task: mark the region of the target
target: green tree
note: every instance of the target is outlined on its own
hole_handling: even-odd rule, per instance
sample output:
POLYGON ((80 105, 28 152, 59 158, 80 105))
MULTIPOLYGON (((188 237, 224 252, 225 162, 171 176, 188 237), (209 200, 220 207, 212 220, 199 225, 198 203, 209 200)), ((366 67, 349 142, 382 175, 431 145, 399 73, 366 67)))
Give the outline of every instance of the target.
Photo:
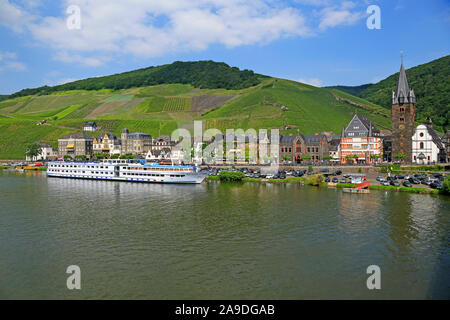
POLYGON ((128 154, 121 155, 120 158, 121 159, 134 159, 134 155, 131 153, 126 153, 128 154))
POLYGON ((74 159, 69 155, 64 155, 63 159, 64 157, 64 161, 68 161, 74 159))
POLYGON ((87 158, 86 155, 76 155, 75 158, 75 160, 82 161, 86 161, 87 158))
POLYGON ((406 155, 402 153, 398 153, 394 155, 394 159, 396 159, 402 161, 406 158, 406 155))
POLYGON ((240 182, 245 176, 246 175, 242 172, 238 171, 222 171, 219 173, 219 177, 220 181, 225 182, 240 182))
POLYGON ((32 158, 36 157, 40 155, 42 151, 42 149, 41 145, 37 143, 33 143, 33 144, 28 145, 26 153, 26 157, 27 156, 31 158, 32 158))
POLYGON ((442 191, 440 191, 444 194, 450 194, 450 177, 446 177, 442 184, 442 191))

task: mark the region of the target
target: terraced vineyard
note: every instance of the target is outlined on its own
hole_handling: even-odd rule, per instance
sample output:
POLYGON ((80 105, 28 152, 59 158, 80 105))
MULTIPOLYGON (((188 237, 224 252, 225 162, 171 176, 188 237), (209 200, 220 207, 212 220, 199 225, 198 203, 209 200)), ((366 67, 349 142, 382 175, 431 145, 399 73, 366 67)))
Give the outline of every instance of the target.
POLYGON ((164 104, 163 111, 173 112, 180 111, 189 111, 191 106, 191 99, 188 97, 170 97, 172 98, 167 98, 164 104))
POLYGON ((339 133, 343 124, 347 124, 355 112, 366 115, 381 129, 390 127, 389 111, 360 98, 323 88, 318 88, 292 81, 267 77, 261 79, 261 83, 253 87, 236 90, 194 88, 187 84, 170 84, 118 90, 76 91, 59 92, 48 95, 27 96, 0 101, 0 159, 24 159, 27 144, 37 141, 41 141, 56 146, 58 137, 73 131, 81 131, 84 123, 88 120, 95 120, 100 130, 93 135, 110 132, 119 137, 123 128, 127 128, 132 132, 144 132, 156 136, 163 134, 171 134, 178 126, 192 130, 194 119, 203 120, 206 129, 215 128, 223 131, 230 128, 279 129, 281 133, 297 133, 314 134, 325 130, 339 133), (36 125, 43 119, 48 120, 45 125, 36 125))

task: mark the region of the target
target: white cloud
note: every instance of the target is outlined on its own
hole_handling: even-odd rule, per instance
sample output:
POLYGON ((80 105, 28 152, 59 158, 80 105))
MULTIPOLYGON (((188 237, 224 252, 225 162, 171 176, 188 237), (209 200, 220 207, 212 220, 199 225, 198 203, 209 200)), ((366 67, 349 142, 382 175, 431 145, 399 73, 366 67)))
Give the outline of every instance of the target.
POLYGON ((7 0, 0 0, 0 24, 11 29, 16 32, 21 32, 24 30, 25 26, 29 24, 33 20, 33 16, 24 10, 20 7, 14 4, 12 4, 7 0))
POLYGON ((1 52, 0 50, 0 72, 5 71, 3 70, 16 71, 22 71, 26 70, 26 65, 23 63, 17 60, 17 56, 15 53, 11 52, 1 52))
POLYGON ((356 6, 355 2, 347 1, 343 1, 340 6, 335 6, 327 7, 321 10, 319 14, 320 16, 320 20, 319 29, 323 31, 329 28, 336 27, 342 25, 353 25, 364 17, 365 17, 365 13, 363 11, 356 9, 352 11, 356 6))
POLYGON ((60 85, 61 85, 72 82, 80 80, 81 79, 73 78, 63 78, 65 79, 60 79, 57 84, 60 85))
POLYGON ((93 57, 84 57, 80 55, 76 54, 70 54, 64 51, 59 51, 52 57, 56 60, 68 63, 79 63, 88 66, 93 67, 97 67, 102 65, 106 62, 110 60, 110 58, 106 57, 95 58, 93 57))
POLYGON ((31 24, 30 29, 35 38, 57 49, 84 52, 102 51, 111 52, 131 53, 137 56, 150 57, 181 51, 203 50, 213 44, 221 44, 230 47, 260 43, 267 43, 280 38, 292 36, 306 36, 310 32, 305 24, 305 20, 298 10, 291 8, 274 7, 267 4, 262 0, 245 1, 241 0, 219 0, 209 1, 201 0, 185 1, 133 0, 125 2, 120 0, 101 1, 71 0, 70 4, 78 5, 81 10, 81 30, 68 30, 65 18, 45 17, 39 23, 31 24), (163 26, 157 27, 150 22, 162 17, 168 21, 163 26))
POLYGON ((303 83, 317 87, 320 87, 323 83, 323 81, 317 78, 301 78, 297 80, 295 80, 295 81, 303 83))
POLYGON ((299 4, 324 8, 317 11, 320 20, 308 21, 305 13, 284 0, 271 1, 263 0, 172 0, 168 1, 154 0, 64 0, 61 6, 62 10, 60 16, 39 17, 26 11, 41 5, 41 1, 21 0, 22 7, 7 0, 0 0, 0 23, 17 32, 28 30, 36 41, 53 49, 55 59, 69 63, 75 63, 95 67, 101 65, 117 56, 129 54, 138 57, 151 58, 179 52, 200 51, 217 44, 230 48, 256 44, 266 44, 279 39, 289 37, 308 37, 332 27, 354 23, 362 17, 353 1, 342 1, 338 7, 332 0, 294 0, 299 4), (71 5, 78 5, 81 11, 81 29, 69 30, 66 23, 67 15, 65 11, 71 5))

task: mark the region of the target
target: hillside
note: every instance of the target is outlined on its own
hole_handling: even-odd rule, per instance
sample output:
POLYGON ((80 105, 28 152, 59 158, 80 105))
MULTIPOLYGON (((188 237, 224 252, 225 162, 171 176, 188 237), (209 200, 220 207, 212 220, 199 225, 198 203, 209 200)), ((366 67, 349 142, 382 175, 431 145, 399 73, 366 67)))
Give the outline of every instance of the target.
POLYGON ((297 133, 314 134, 325 130, 339 133, 343 124, 347 124, 355 112, 367 115, 379 128, 390 128, 389 110, 337 90, 319 88, 292 81, 259 76, 257 85, 241 89, 202 89, 189 84, 166 84, 125 89, 80 90, 60 91, 46 95, 38 94, 14 98, 0 102, 0 159, 16 159, 23 158, 27 144, 37 141, 48 143, 56 147, 58 138, 67 133, 80 130, 86 120, 95 120, 100 128, 96 135, 105 132, 111 132, 119 136, 123 128, 127 127, 131 131, 141 131, 157 136, 161 134, 169 134, 178 127, 192 129, 194 119, 203 120, 206 128, 216 128, 222 130, 229 128, 280 129, 282 133, 297 133), (43 119, 47 120, 46 125, 36 125, 43 119), (283 111, 282 104, 287 108, 283 111))
POLYGON ((135 87, 150 86, 162 84, 171 84, 176 83, 185 84, 189 84, 197 88, 214 89, 218 88, 231 89, 240 89, 249 87, 260 83, 260 76, 249 70, 240 70, 235 67, 231 67, 224 63, 219 63, 211 61, 183 62, 178 61, 171 64, 154 67, 150 67, 113 75, 86 79, 51 87, 45 86, 33 89, 25 89, 11 95, 10 98, 19 97, 38 94, 41 95, 70 90, 91 90, 112 89, 117 90, 135 87))
MULTIPOLYGON (((450 84, 449 80, 450 70, 450 55, 406 70, 408 81, 411 88, 414 89, 417 98, 416 119, 417 123, 425 122, 429 116, 433 119, 434 127, 443 133, 445 128, 450 129, 450 84)), ((391 101, 392 91, 395 90, 398 77, 398 72, 375 84, 368 84, 354 87, 342 86, 331 87, 365 99, 369 101, 387 108, 391 108, 391 101)))

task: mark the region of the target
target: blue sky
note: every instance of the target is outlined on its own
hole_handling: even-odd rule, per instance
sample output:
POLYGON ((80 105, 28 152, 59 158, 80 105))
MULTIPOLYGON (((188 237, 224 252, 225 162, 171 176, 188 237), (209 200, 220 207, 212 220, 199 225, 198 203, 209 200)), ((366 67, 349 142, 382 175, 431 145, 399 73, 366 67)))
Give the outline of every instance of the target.
POLYGON ((378 81, 399 70, 400 50, 404 50, 404 58, 406 69, 450 54, 450 0, 360 0, 346 1, 324 0, 245 0, 166 0, 62 0, 0 0, 0 94, 9 94, 24 88, 61 84, 73 80, 122 72, 153 65, 159 65, 175 61, 212 60, 225 62, 230 65, 268 75, 305 82, 319 86, 334 85, 356 85, 378 81), (368 29, 366 22, 369 15, 366 11, 370 5, 378 5, 381 11, 381 29, 368 29), (71 29, 66 26, 70 15, 65 11, 73 4, 80 10, 80 20, 76 18, 69 21, 80 21, 80 28, 71 29))

